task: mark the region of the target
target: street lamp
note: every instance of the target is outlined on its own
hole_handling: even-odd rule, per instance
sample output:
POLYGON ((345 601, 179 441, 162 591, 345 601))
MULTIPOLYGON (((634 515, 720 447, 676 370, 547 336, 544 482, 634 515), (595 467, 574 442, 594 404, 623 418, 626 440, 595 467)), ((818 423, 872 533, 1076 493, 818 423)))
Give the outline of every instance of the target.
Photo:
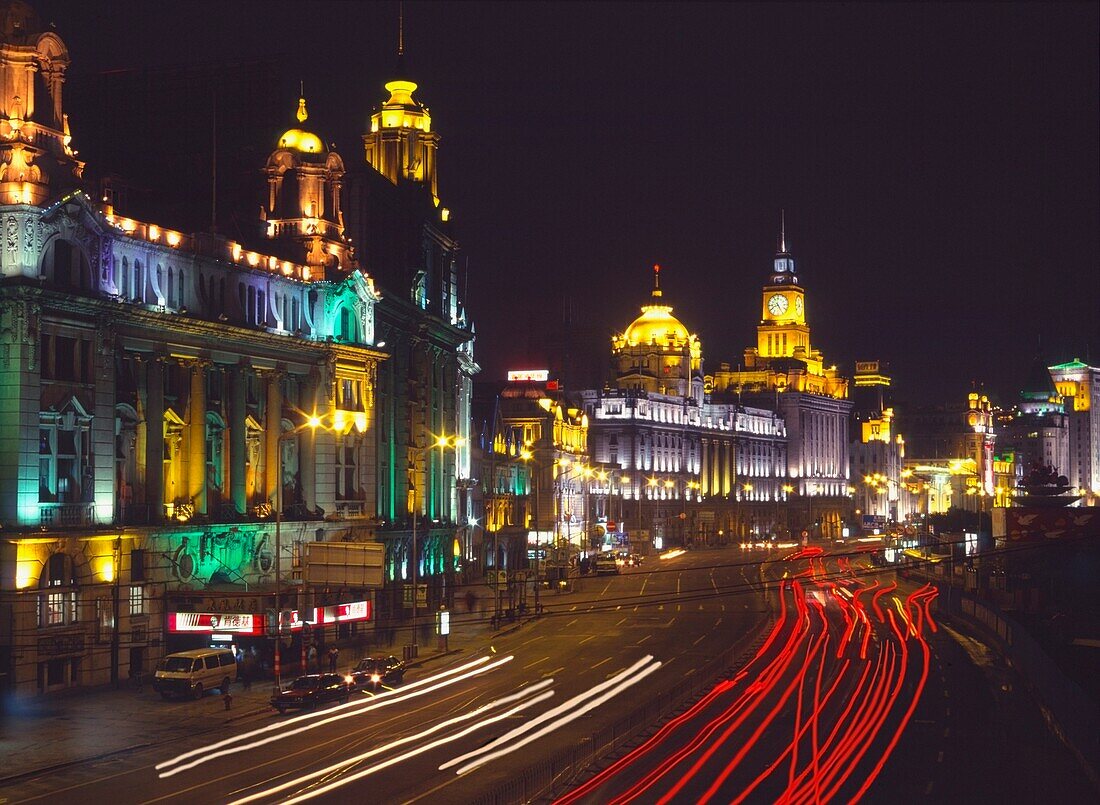
MULTIPOLYGON (((411 624, 414 656, 417 652, 417 644, 418 634, 417 630, 418 608, 417 604, 418 594, 417 528, 419 507, 416 492, 416 485, 415 480, 410 484, 413 492, 413 501, 411 547, 412 575, 412 620, 411 624)), ((464 444, 465 440, 456 435, 449 436, 441 435, 436 437, 434 443, 417 448, 419 456, 424 456, 435 448, 445 449, 449 448, 454 449, 464 444)))
MULTIPOLYGON (((781 495, 777 492, 776 497, 776 536, 778 539, 779 533, 780 507, 781 495)), ((788 495, 793 491, 794 487, 789 484, 783 484, 780 488, 780 490, 788 495)))
MULTIPOLYGON (((742 495, 737 495, 737 510, 738 532, 740 536, 744 536, 741 532, 743 529, 741 510, 742 495)), ((747 494, 748 492, 752 491, 753 487, 751 483, 745 482, 747 483, 742 484, 742 491, 747 494)))
POLYGON ((314 432, 323 424, 321 420, 316 414, 306 417, 305 424, 280 434, 277 439, 275 470, 276 491, 275 512, 275 600, 276 625, 273 663, 274 681, 274 694, 281 692, 281 641, 283 629, 283 623, 281 603, 281 529, 283 502, 283 444, 285 440, 294 437, 307 428, 314 432))

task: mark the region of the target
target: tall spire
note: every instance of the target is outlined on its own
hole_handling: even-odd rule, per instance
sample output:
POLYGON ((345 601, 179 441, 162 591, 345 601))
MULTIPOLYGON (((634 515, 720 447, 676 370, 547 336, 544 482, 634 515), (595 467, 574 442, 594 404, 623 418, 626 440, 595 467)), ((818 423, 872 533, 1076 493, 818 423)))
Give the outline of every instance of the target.
POLYGON ((785 237, 785 210, 781 208, 781 229, 779 247, 779 253, 784 254, 788 252, 785 237))
POLYGON ((398 37, 397 60, 397 75, 399 78, 404 77, 404 60, 403 11, 404 5, 403 0, 399 0, 399 16, 398 37))
POLYGON ((653 268, 654 272, 654 287, 652 293, 653 298, 659 298, 663 296, 659 286, 659 273, 661 269, 659 264, 654 264, 653 268))

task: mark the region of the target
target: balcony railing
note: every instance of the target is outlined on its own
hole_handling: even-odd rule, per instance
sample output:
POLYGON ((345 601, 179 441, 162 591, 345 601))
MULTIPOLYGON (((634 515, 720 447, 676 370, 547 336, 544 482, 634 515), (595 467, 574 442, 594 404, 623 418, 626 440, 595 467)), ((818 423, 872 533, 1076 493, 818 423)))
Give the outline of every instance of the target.
POLYGON ((70 527, 91 525, 96 522, 95 509, 95 503, 40 503, 39 508, 41 525, 55 527, 70 527))

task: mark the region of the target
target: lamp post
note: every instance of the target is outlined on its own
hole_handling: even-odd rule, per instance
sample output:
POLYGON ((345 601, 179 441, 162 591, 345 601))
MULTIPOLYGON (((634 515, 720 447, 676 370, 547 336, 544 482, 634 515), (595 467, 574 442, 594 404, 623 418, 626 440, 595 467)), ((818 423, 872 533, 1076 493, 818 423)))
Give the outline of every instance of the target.
POLYGON ((789 495, 793 491, 794 487, 788 484, 782 484, 777 491, 776 496, 776 537, 779 538, 780 504, 780 491, 789 495))
MULTIPOLYGON (((742 495, 737 495, 737 527, 739 536, 744 537, 745 535, 741 533, 743 529, 743 525, 741 511, 742 495)), ((742 491, 746 494, 752 491, 753 487, 751 483, 746 482, 742 484, 742 491)))
POLYGON ((321 419, 314 414, 306 418, 305 425, 280 434, 276 441, 276 460, 274 469, 276 473, 275 506, 275 602, 276 624, 273 662, 274 682, 274 694, 281 692, 281 641, 283 630, 283 623, 281 603, 281 529, 283 502, 283 445, 286 440, 299 434, 305 426, 314 432, 321 426, 321 419))
MULTIPOLYGON (((419 508, 417 497, 417 487, 414 479, 410 484, 413 493, 412 508, 411 558, 412 562, 412 621, 411 625, 414 656, 417 651, 418 634, 417 630, 418 610, 417 601, 418 595, 417 527, 419 508)), ((436 437, 433 443, 417 449, 419 457, 426 455, 434 448, 457 448, 463 444, 464 440, 456 435, 449 436, 441 435, 436 437)))

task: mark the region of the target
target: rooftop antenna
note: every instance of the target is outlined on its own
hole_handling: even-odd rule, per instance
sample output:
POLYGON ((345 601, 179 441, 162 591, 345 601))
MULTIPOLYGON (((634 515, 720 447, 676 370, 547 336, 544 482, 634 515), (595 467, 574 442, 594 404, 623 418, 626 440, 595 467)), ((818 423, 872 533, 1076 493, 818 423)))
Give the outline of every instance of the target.
POLYGON ((787 251, 787 247, 785 237, 785 210, 781 208, 781 225, 780 248, 780 252, 785 254, 787 251))
POLYGON ((660 298, 662 295, 659 285, 659 273, 661 269, 660 264, 654 264, 653 268, 654 274, 654 287, 651 295, 655 298, 660 298))
POLYGON ((399 0, 399 22, 398 39, 397 62, 398 73, 401 77, 404 72, 404 49, 403 26, 403 9, 404 5, 403 0, 399 0))
POLYGON ((217 232, 216 216, 217 214, 217 138, 216 134, 217 130, 217 94, 215 89, 212 93, 212 161, 211 165, 212 177, 211 218, 211 223, 210 230, 212 234, 217 232))

